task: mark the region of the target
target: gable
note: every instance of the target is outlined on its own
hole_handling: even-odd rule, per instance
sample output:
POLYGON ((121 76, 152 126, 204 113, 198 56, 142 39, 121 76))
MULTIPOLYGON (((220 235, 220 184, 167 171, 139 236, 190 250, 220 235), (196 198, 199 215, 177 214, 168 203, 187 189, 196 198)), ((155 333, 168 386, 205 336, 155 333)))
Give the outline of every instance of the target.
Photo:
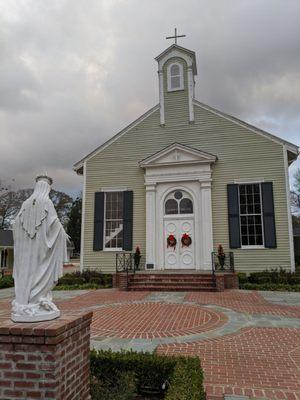
MULTIPOLYGON (((129 136, 134 132, 134 141, 138 140, 136 134, 140 129, 141 138, 142 142, 152 141, 151 136, 155 135, 158 146, 154 146, 152 153, 177 141, 186 144, 195 148, 201 146, 203 150, 212 154, 219 154, 214 145, 210 145, 206 140, 214 139, 210 129, 214 129, 214 134, 223 135, 224 131, 222 125, 226 126, 227 130, 232 126, 232 136, 239 132, 239 143, 242 143, 244 137, 247 142, 246 133, 254 134, 278 145, 285 146, 289 154, 289 159, 291 162, 298 157, 298 146, 284 140, 278 137, 222 112, 204 104, 194 100, 195 109, 203 110, 201 112, 208 121, 198 120, 194 124, 178 125, 181 130, 180 136, 176 136, 178 129, 173 127, 160 127, 158 114, 159 110, 159 105, 155 106, 110 139, 101 145, 81 160, 74 165, 74 170, 81 175, 84 162, 89 160, 109 147, 120 141, 123 137, 129 136), (193 131, 196 136, 199 132, 199 141, 204 139, 200 137, 205 135, 205 140, 202 147, 195 138, 190 138, 193 131), (186 131, 188 132, 188 136, 181 136, 186 131)), ((128 137, 128 140, 122 140, 126 144, 132 140, 128 137)), ((235 140, 231 140, 234 146, 236 144, 235 140)), ((148 151, 145 156, 150 155, 148 151)), ((256 140, 258 145, 260 140, 256 140)), ((148 150, 151 151, 151 145, 148 150)), ((218 139, 222 139, 221 135, 218 139)), ((140 157, 138 161, 143 157, 140 157)))
POLYGON ((201 151, 179 143, 175 143, 170 145, 154 154, 139 162, 140 167, 151 167, 167 165, 189 164, 204 163, 212 163, 216 161, 217 157, 213 155, 206 152, 201 151))

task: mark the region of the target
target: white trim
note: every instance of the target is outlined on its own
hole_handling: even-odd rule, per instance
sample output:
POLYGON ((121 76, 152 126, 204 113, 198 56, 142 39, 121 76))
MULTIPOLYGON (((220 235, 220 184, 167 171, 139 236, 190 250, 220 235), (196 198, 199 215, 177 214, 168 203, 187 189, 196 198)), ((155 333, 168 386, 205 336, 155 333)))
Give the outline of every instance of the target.
POLYGON ((165 119, 164 100, 164 81, 163 72, 161 69, 159 72, 158 70, 159 80, 159 97, 160 115, 160 124, 163 125, 165 124, 165 119))
POLYGON ((184 80, 183 67, 182 63, 175 61, 177 62, 170 63, 167 68, 167 88, 168 92, 172 92, 177 91, 184 90, 184 80), (172 79, 170 78, 174 77, 178 77, 177 76, 179 77, 179 87, 172 88, 172 82, 171 84, 172 79), (177 65, 179 68, 179 75, 176 75, 172 76, 171 73, 171 69, 173 65, 177 65))
POLYGON ((125 191, 130 190, 130 188, 122 186, 123 187, 103 187, 99 190, 102 192, 121 192, 125 191))
POLYGON ((246 179, 240 178, 242 179, 235 179, 234 182, 236 184, 248 184, 257 183, 261 183, 265 182, 265 179, 263 178, 255 178, 251 179, 253 178, 246 179))
MULTIPOLYGON (((265 246, 264 227, 263 210, 262 197, 262 193, 261 182, 250 182, 245 183, 238 183, 238 197, 239 217, 240 237, 240 241, 241 245, 240 249, 262 249, 266 248, 265 246), (262 233, 262 238, 263 244, 261 245, 242 245, 242 241, 241 222, 241 216, 252 216, 250 215, 257 216, 255 215, 260 215, 261 219, 262 233), (260 190, 260 202, 261 212, 256 214, 255 213, 251 214, 241 214, 240 211, 240 185, 246 185, 248 184, 259 184, 260 190)), ((247 225, 248 227, 248 222, 247 225)))
POLYGON ((189 109, 189 121, 190 123, 194 122, 194 106, 193 102, 194 92, 194 86, 195 86, 193 73, 192 68, 193 67, 188 67, 188 91, 189 109))
POLYGON ((267 249, 266 247, 262 245, 263 246, 255 245, 249 245, 247 246, 241 246, 240 250, 241 248, 243 250, 262 249, 267 249))
POLYGON ((177 57, 182 58, 187 62, 188 66, 192 66, 194 75, 197 75, 197 70, 195 52, 189 50, 180 46, 173 44, 158 56, 154 59, 158 62, 159 68, 160 69, 162 69, 162 65, 166 63, 170 58, 177 57))
POLYGON ((217 160, 216 156, 209 153, 180 144, 176 142, 172 144, 153 154, 144 159, 139 162, 139 166, 143 168, 146 167, 160 167, 163 165, 173 165, 177 164, 181 165, 186 164, 201 164, 213 163, 217 160), (185 161, 177 160, 155 164, 155 160, 156 161, 164 156, 167 156, 170 152, 181 151, 190 155, 198 158, 199 159, 185 161))
POLYGON ((293 234, 292 219, 290 203, 290 193, 289 180, 288 163, 287 150, 286 146, 283 146, 283 154, 284 164, 285 174, 286 192, 287 210, 288 218, 288 222, 289 244, 290 249, 291 267, 291 272, 295 272, 295 264, 294 247, 293 234))
POLYGON ((104 247, 102 251, 107 252, 124 252, 123 248, 108 248, 104 247))
POLYGON ((247 129, 264 137, 276 143, 283 145, 288 146, 290 151, 298 155, 299 153, 299 147, 276 136, 260 129, 245 122, 237 118, 222 112, 216 109, 198 101, 194 99, 193 101, 194 105, 211 112, 214 114, 219 116, 247 129))
POLYGON ((85 219, 85 213, 86 193, 86 174, 87 176, 86 167, 87 169, 86 160, 83 165, 83 183, 82 202, 82 208, 81 227, 81 238, 80 257, 80 270, 82 273, 83 269, 84 249, 84 239, 85 219))
POLYGON ((89 160, 91 158, 98 153, 102 151, 106 148, 124 135, 133 128, 155 112, 155 111, 159 110, 159 104, 157 104, 141 116, 126 127, 122 130, 120 131, 111 138, 98 147, 82 159, 76 163, 74 164, 73 168, 76 172, 77 171, 82 167, 84 162, 89 160))

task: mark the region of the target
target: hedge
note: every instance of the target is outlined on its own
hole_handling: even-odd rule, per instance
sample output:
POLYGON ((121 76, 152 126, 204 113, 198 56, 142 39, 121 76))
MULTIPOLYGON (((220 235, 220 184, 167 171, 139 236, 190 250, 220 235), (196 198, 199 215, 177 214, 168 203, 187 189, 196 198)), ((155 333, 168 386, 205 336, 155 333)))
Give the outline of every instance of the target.
POLYGON ((125 399, 134 399, 136 395, 144 396, 155 395, 159 398, 163 398, 169 400, 205 400, 205 395, 203 385, 203 372, 201 367, 199 358, 193 357, 186 358, 146 353, 139 353, 131 351, 127 352, 116 352, 101 350, 91 350, 91 389, 92 399, 101 398, 100 395, 108 400, 125 399))
POLYGON ((89 289, 108 288, 112 288, 112 274, 106 274, 102 273, 99 271, 89 270, 85 270, 81 272, 78 271, 71 273, 66 274, 60 278, 56 287, 55 286, 55 290, 62 290, 83 289, 89 289))
POLYGON ((298 268, 295 273, 290 272, 280 268, 279 270, 275 269, 267 270, 259 272, 250 273, 248 277, 245 273, 239 273, 239 285, 240 289, 264 290, 293 291, 297 292, 300 291, 300 271, 298 268))

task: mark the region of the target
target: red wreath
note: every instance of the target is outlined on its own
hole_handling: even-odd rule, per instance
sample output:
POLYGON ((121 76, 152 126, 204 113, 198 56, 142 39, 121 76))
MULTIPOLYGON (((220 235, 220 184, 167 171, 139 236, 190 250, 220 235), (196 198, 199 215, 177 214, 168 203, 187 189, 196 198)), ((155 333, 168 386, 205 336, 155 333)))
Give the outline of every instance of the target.
POLYGON ((192 241, 191 237, 186 233, 185 232, 182 236, 181 241, 182 247, 189 247, 191 245, 192 241))
POLYGON ((167 247, 170 248, 168 247, 172 247, 176 248, 177 241, 174 235, 172 234, 170 234, 167 238, 167 247))

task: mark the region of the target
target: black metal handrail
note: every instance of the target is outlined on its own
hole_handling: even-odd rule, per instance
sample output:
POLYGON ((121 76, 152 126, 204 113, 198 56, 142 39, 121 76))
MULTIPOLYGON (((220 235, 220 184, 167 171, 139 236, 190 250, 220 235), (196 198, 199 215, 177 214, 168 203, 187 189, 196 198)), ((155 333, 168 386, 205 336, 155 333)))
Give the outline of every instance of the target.
POLYGON ((127 277, 127 287, 128 289, 129 279, 129 273, 131 273, 135 274, 135 272, 141 270, 142 266, 143 265, 141 261, 142 257, 140 256, 137 257, 135 253, 121 252, 123 253, 117 253, 116 256, 116 272, 118 273, 122 272, 126 273, 127 277))
POLYGON ((234 272, 234 253, 232 252, 226 252, 222 254, 224 255, 220 255, 216 252, 211 252, 212 258, 212 273, 215 274, 215 272, 234 272))

